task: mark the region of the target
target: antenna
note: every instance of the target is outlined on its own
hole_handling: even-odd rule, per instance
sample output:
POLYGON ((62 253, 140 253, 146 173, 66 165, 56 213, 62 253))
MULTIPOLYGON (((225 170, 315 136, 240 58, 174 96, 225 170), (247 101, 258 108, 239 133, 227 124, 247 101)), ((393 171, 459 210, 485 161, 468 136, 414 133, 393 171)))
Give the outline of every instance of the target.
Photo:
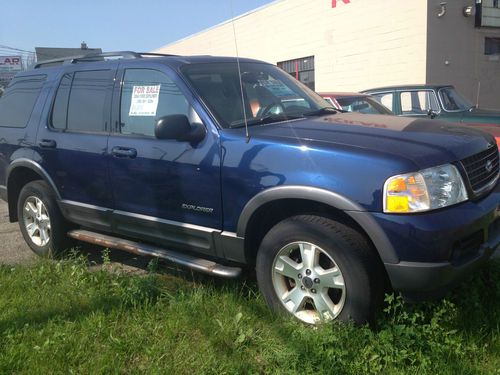
POLYGON ((246 141, 248 143, 250 138, 249 136, 245 102, 242 82, 241 75, 241 69, 240 64, 238 47, 236 35, 234 19, 233 6, 232 0, 230 0, 231 20, 233 30, 233 34, 236 52, 236 58, 238 71, 238 75, 240 87, 242 101, 243 117, 245 127, 246 141))

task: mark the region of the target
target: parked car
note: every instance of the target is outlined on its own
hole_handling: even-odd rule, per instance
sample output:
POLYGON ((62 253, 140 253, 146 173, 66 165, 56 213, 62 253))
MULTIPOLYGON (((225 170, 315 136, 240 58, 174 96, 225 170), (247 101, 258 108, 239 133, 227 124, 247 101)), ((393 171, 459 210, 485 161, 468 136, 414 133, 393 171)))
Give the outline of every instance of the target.
POLYGON ((320 95, 336 108, 349 112, 357 112, 365 114, 376 114, 393 115, 392 111, 380 103, 370 95, 358 93, 345 93, 335 92, 327 93, 323 92, 318 94, 320 95))
POLYGON ((144 255, 157 256, 214 276, 237 277, 244 267, 255 268, 259 287, 270 307, 310 324, 336 319, 365 322, 373 316, 387 286, 406 295, 441 295, 487 260, 500 244, 500 220, 499 153, 491 135, 441 121, 437 127, 431 120, 338 112, 312 91, 275 66, 255 60, 205 56, 162 56, 123 52, 39 63, 34 70, 17 74, 0 100, 0 196, 8 202, 10 222, 18 221, 22 235, 33 252, 45 257, 71 247, 74 239, 144 255))
POLYGON ((496 111, 477 108, 467 100, 461 96, 453 86, 449 85, 412 85, 410 86, 398 86, 378 88, 362 91, 365 93, 372 95, 383 104, 392 110, 396 115, 403 116, 436 118, 441 120, 457 122, 470 126, 477 127, 484 131, 488 132, 494 136, 499 148, 500 146, 500 111, 496 111))

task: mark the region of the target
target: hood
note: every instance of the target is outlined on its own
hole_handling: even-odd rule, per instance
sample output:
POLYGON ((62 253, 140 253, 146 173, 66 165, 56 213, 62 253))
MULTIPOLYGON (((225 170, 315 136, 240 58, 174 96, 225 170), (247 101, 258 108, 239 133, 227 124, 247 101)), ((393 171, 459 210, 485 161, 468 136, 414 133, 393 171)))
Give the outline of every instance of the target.
POLYGON ((476 116, 480 118, 483 117, 490 117, 497 120, 495 122, 500 124, 500 111, 496 110, 492 110, 476 108, 474 108, 469 111, 467 111, 468 114, 472 116, 476 116))
POLYGON ((489 110, 481 109, 473 109, 464 113, 461 120, 464 125, 470 126, 489 133, 495 137, 497 143, 500 148, 500 111, 489 110))
POLYGON ((490 136, 476 129, 453 123, 435 120, 378 115, 366 115, 355 113, 340 113, 331 115, 309 118, 250 127, 249 132, 251 137, 270 139, 286 139, 291 143, 314 147, 327 148, 353 148, 360 152, 374 152, 388 155, 395 158, 403 158, 411 160, 421 168, 425 168, 460 160, 484 150, 496 141, 490 136))
POLYGON ((465 123, 491 126, 492 127, 500 127, 500 111, 489 110, 481 109, 472 109, 472 110, 461 113, 461 121, 465 123))

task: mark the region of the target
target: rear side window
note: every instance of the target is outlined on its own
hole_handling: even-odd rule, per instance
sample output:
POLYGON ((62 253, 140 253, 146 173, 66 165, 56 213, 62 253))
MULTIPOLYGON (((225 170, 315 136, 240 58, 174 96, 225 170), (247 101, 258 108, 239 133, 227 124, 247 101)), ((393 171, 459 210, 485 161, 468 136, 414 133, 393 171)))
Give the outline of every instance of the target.
POLYGON ((12 127, 23 128, 27 125, 36 102, 46 79, 46 75, 38 75, 34 76, 17 77, 13 79, 0 99, 0 126, 5 127, 12 127))
POLYGON ((108 95, 113 83, 113 71, 109 70, 97 70, 95 71, 84 71, 76 72, 64 75, 60 83, 56 96, 52 112, 52 126, 57 129, 84 132, 101 132, 105 130, 105 120, 107 116, 105 112, 108 95))

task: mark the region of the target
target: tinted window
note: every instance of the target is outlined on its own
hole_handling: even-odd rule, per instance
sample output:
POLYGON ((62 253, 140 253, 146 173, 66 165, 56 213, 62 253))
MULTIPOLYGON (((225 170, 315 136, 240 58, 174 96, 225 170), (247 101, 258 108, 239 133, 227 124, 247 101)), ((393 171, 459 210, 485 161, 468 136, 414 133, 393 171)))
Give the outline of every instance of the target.
POLYGON ((239 70, 237 63, 225 63, 189 64, 181 68, 184 75, 191 83, 223 127, 235 127, 242 126, 245 122, 245 115, 248 123, 255 124, 266 118, 268 123, 282 121, 283 119, 301 117, 307 113, 329 105, 321 97, 280 69, 269 64, 241 62, 239 70), (242 90, 245 101, 242 100, 242 90), (239 74, 241 69, 241 78, 239 74))
POLYGON ((46 78, 45 74, 36 76, 20 77, 13 79, 0 99, 0 126, 11 127, 24 127, 27 125, 36 102, 46 78))
POLYGON ((176 84, 171 81, 168 76, 158 71, 145 69, 127 69, 125 72, 121 100, 121 114, 120 118, 121 128, 121 133, 126 134, 130 134, 154 136, 155 123, 158 118, 169 115, 178 114, 182 114, 190 117, 190 107, 186 99, 179 89, 176 84))
POLYGON ((52 127, 59 129, 66 129, 66 125, 68 104, 69 94, 71 86, 72 74, 65 74, 62 79, 57 92, 52 113, 52 127))
POLYGON ((485 40, 485 50, 484 54, 487 55, 500 55, 500 38, 492 38, 486 37, 485 40))
POLYGON ((75 72, 69 98, 67 124, 67 129, 77 131, 98 132, 104 130, 106 97, 108 92, 112 84, 112 70, 100 70, 98 71, 89 71, 75 72))

